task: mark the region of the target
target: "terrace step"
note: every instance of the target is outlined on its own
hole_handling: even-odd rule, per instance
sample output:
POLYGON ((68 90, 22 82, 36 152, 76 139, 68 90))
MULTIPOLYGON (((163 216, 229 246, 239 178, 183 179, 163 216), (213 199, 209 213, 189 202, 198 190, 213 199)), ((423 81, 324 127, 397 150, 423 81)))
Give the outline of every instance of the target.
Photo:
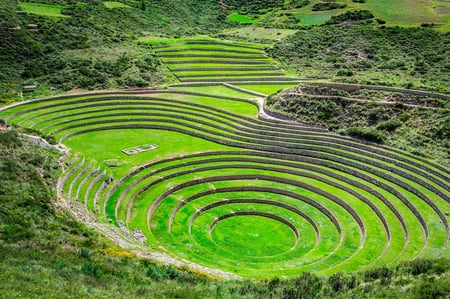
POLYGON ((156 49, 157 54, 162 53, 183 52, 189 51, 208 52, 228 53, 245 54, 260 54, 264 52, 260 51, 255 51, 228 49, 209 48, 193 47, 183 49, 173 48, 169 49, 164 47, 163 50, 156 49))
POLYGON ((266 71, 268 70, 273 71, 278 70, 276 71, 282 70, 279 68, 274 66, 270 66, 248 67, 242 67, 236 66, 238 67, 187 67, 185 68, 181 67, 175 68, 171 67, 170 69, 172 72, 193 71, 246 71, 266 71))
POLYGON ((270 65, 268 61, 262 61, 254 60, 250 61, 246 60, 241 61, 239 60, 219 60, 209 59, 205 59, 203 60, 191 60, 169 61, 164 61, 164 63, 169 65, 190 64, 213 64, 234 65, 232 64, 241 65, 270 65))
POLYGON ((267 73, 251 73, 243 72, 239 74, 207 74, 187 75, 177 75, 177 77, 181 79, 198 78, 219 77, 223 78, 228 77, 241 77, 245 76, 250 77, 278 77, 282 77, 286 76, 281 72, 267 73))
POLYGON ((297 78, 279 77, 269 77, 247 78, 228 78, 224 77, 226 78, 210 79, 203 79, 203 78, 198 80, 192 79, 184 79, 180 81, 185 82, 191 83, 196 82, 225 82, 229 83, 242 82, 271 82, 291 82, 296 83, 301 81, 297 78))
POLYGON ((259 55, 249 55, 245 56, 235 55, 223 55, 193 54, 163 54, 158 56, 161 58, 209 58, 228 59, 226 58, 243 60, 262 59, 266 60, 269 58, 263 54, 259 55))

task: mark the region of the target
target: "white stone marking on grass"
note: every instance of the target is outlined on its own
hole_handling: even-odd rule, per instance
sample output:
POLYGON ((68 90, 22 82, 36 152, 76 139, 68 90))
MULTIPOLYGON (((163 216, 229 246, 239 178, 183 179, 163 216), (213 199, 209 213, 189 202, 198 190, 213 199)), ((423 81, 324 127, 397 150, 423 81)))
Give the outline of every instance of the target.
POLYGON ((129 148, 122 150, 122 152, 128 155, 133 155, 157 149, 160 147, 154 144, 143 144, 145 145, 134 146, 136 147, 129 148))

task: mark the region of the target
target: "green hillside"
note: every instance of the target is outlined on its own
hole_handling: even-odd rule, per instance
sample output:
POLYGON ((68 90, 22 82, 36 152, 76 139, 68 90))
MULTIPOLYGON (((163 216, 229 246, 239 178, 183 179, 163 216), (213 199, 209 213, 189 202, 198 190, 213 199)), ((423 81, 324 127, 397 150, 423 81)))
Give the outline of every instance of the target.
POLYGON ((259 24, 269 25, 272 20, 277 21, 271 25, 276 27, 284 23, 285 26, 294 26, 293 22, 286 22, 290 18, 294 18, 298 21, 297 26, 303 26, 318 25, 326 23, 332 17, 354 10, 368 10, 379 20, 383 21, 383 24, 390 26, 396 25, 401 26, 419 26, 423 24, 434 24, 442 30, 448 30, 450 25, 448 16, 450 5, 447 1, 436 0, 420 1, 398 0, 400 1, 378 0, 374 1, 368 0, 357 1, 349 0, 332 1, 316 0, 307 1, 301 0, 295 0, 291 1, 228 1, 231 6, 243 15, 247 15, 253 18, 253 23, 259 24))
POLYGON ((303 0, 186 0, 124 0, 116 1, 38 0, 30 1, 4 0, 0 5, 0 298, 85 298, 449 298, 450 180, 450 59, 450 6, 447 1, 303 0))

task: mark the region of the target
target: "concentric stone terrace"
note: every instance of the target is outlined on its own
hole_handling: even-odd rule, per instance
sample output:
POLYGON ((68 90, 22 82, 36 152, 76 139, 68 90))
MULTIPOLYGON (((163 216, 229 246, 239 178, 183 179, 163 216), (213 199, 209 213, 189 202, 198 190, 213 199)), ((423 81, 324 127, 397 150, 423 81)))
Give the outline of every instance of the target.
POLYGON ((179 39, 175 40, 167 39, 150 39, 145 41, 152 45, 158 55, 177 79, 184 83, 199 82, 229 82, 233 83, 252 82, 262 82, 270 84, 285 84, 297 82, 298 78, 286 76, 285 72, 270 58, 266 56, 263 50, 263 46, 259 44, 240 42, 232 42, 207 38, 209 39, 179 39))
POLYGON ((217 95, 206 94, 193 87, 188 91, 173 90, 100 93, 44 99, 22 103, 2 109, 0 116, 12 124, 35 129, 53 135, 73 150, 65 159, 67 167, 59 182, 59 191, 73 204, 79 203, 95 213, 100 221, 111 222, 149 246, 148 250, 159 251, 183 260, 249 277, 288 276, 304 271, 327 273, 342 270, 357 270, 424 256, 448 255, 449 171, 441 166, 397 150, 332 134, 318 127, 267 119, 258 119, 253 95, 222 87, 215 88, 217 95), (122 150, 148 144, 157 146, 134 155, 123 154, 122 150))

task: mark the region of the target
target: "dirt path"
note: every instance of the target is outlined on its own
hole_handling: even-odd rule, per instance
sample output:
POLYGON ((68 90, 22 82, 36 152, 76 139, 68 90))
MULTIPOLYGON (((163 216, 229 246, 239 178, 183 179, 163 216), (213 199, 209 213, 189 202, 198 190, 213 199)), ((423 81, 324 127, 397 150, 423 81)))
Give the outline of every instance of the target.
MULTIPOLYGON (((394 101, 378 100, 369 99, 357 98, 345 97, 341 96, 323 95, 314 95, 306 93, 298 92, 285 92, 280 94, 280 97, 283 98, 283 95, 304 96, 321 99, 328 99, 337 98, 350 101, 359 102, 372 102, 389 105, 394 105, 399 103, 394 101)), ((421 105, 407 104, 401 103, 405 106, 410 107, 422 107, 430 109, 441 109, 443 108, 429 107, 421 105)))
POLYGON ((253 91, 249 90, 227 83, 223 83, 223 85, 234 90, 257 96, 253 99, 250 100, 253 101, 257 104, 258 110, 258 116, 261 118, 271 120, 284 122, 294 124, 299 124, 296 121, 279 118, 268 114, 265 109, 264 106, 265 101, 267 97, 267 95, 253 91))

